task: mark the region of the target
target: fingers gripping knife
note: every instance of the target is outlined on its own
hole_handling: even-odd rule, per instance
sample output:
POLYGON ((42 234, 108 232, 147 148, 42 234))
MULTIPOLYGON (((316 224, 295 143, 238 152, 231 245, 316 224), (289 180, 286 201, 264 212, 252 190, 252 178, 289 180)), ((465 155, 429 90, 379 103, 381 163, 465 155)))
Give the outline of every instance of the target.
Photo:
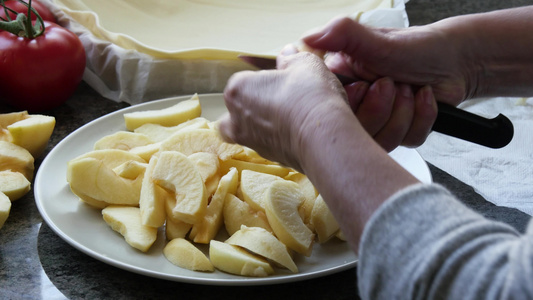
MULTIPOLYGON (((512 140, 514 133, 514 127, 510 120, 505 116, 500 114, 494 118, 490 119, 462 110, 447 104, 438 102, 438 115, 432 128, 433 131, 488 147, 493 148, 501 148, 505 146, 512 140)), ((249 56, 239 56, 240 59, 252 65, 261 69, 276 69, 276 60, 272 58, 249 56)), ((338 74, 335 74, 343 85, 349 84, 357 81, 357 79, 338 74)))

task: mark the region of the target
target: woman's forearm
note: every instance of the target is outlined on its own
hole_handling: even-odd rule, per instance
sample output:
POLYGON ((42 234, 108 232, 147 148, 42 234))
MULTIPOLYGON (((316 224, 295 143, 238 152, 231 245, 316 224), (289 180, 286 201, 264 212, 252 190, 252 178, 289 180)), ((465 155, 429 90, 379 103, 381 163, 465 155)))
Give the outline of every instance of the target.
POLYGON ((451 43, 454 43, 464 66, 467 80, 468 98, 498 96, 533 96, 533 6, 524 7, 485 13, 468 15, 449 18, 433 24, 428 25, 446 34, 451 43))
POLYGON ((377 208, 392 195, 403 188, 418 182, 411 174, 406 171, 388 156, 387 152, 374 142, 348 110, 339 108, 340 113, 331 113, 328 117, 303 125, 313 127, 312 130, 306 130, 308 134, 302 138, 303 153, 302 166, 304 172, 316 186, 337 219, 353 250, 357 251, 361 235, 366 223, 377 208))

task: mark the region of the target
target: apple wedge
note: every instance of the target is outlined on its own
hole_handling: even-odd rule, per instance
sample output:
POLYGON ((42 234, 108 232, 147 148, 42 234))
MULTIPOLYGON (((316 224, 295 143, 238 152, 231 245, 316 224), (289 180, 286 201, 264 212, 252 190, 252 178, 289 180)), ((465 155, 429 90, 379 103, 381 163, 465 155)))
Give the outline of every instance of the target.
POLYGON ((265 210, 269 223, 278 239, 290 248, 299 253, 305 256, 310 256, 314 239, 314 234, 304 223, 298 212, 298 208, 304 199, 300 189, 299 185, 291 181, 284 180, 273 182, 265 195, 265 210))
POLYGON ((128 151, 132 149, 132 148, 149 145, 155 142, 147 136, 141 133, 135 133, 127 131, 118 131, 118 132, 105 136, 96 141, 94 145, 94 150, 112 149, 116 149, 128 151))
POLYGON ((319 243, 324 243, 334 236, 339 230, 339 225, 320 194, 316 199, 313 207, 310 221, 318 237, 319 243))
POLYGON ((281 242, 270 232, 262 228, 256 227, 248 227, 243 225, 240 229, 228 238, 225 242, 226 243, 239 246, 251 252, 259 255, 267 259, 272 261, 281 266, 288 269, 294 273, 298 273, 298 269, 292 258, 286 245, 281 242))
POLYGON ((0 192, 0 229, 2 228, 9 215, 11 207, 11 202, 9 198, 4 194, 0 192))
POLYGON ((217 154, 206 152, 198 152, 190 155, 188 157, 195 165, 205 183, 212 177, 219 173, 219 162, 217 154))
POLYGON ((175 151, 164 151, 159 154, 158 161, 152 173, 152 177, 155 183, 170 191, 175 193, 176 204, 172 211, 173 217, 182 221, 193 224, 198 222, 204 217, 207 206, 208 197, 204 182, 194 164, 182 153, 175 151))
POLYGON ((82 198, 82 195, 86 195, 97 200, 111 204, 130 205, 139 205, 140 193, 143 175, 134 180, 123 178, 118 175, 101 160, 89 157, 80 159, 76 159, 68 162, 67 166, 68 182, 73 193, 80 193, 79 197, 82 198))
POLYGON ((4 171, 0 171, 0 191, 8 197, 10 201, 14 201, 19 199, 30 191, 31 187, 31 184, 24 175, 18 172, 9 171, 8 169, 4 171))
POLYGON ((230 159, 233 156, 243 151, 241 146, 237 144, 232 144, 224 142, 217 131, 210 129, 192 129, 188 130, 183 130, 178 132, 165 140, 161 144, 161 151, 178 151, 188 156, 194 153, 201 152, 208 152, 216 154, 222 161, 230 159))
POLYGON ((173 264, 179 267, 195 271, 214 272, 214 267, 206 255, 195 246, 187 240, 182 238, 176 238, 167 243, 163 250, 164 256, 173 264))
POLYGON ((191 229, 193 225, 179 220, 175 220, 171 217, 166 218, 165 227, 165 232, 167 240, 172 240, 178 238, 185 238, 187 234, 191 229))
POLYGON ((245 170, 251 170, 259 173, 263 173, 281 177, 283 178, 289 174, 291 170, 277 164, 266 164, 253 162, 245 161, 234 159, 229 159, 221 161, 221 171, 226 172, 229 168, 233 167, 237 169, 241 172, 245 170))
POLYGON ((175 126, 168 127, 159 124, 149 123, 144 124, 133 131, 136 133, 141 133, 147 136, 155 142, 161 142, 177 132, 181 130, 190 129, 208 129, 208 120, 202 117, 198 117, 193 119, 189 120, 175 126))
POLYGON ((141 220, 140 209, 136 207, 118 206, 112 205, 103 209, 102 212, 103 218, 108 225, 115 231, 119 232, 124 238, 129 245, 143 252, 147 252, 157 238, 157 228, 146 226, 141 224, 141 220))
POLYGON ((209 255, 211 262, 215 268, 228 273, 237 275, 259 277, 265 277, 275 272, 272 267, 268 262, 268 261, 261 257, 253 254, 240 247, 215 240, 211 240, 209 248, 209 255))
POLYGON ((120 165, 112 169, 118 175, 124 178, 131 179, 135 179, 143 174, 144 174, 148 164, 143 162, 135 161, 131 160, 133 161, 127 161, 120 165))
POLYGON ((11 142, 28 150, 35 159, 43 153, 54 130, 56 121, 55 117, 35 114, 33 114, 24 119, 7 126, 7 128, 11 135, 11 142))
POLYGON ((189 237, 192 238, 195 243, 200 243, 207 244, 216 236, 223 223, 223 210, 224 200, 227 194, 235 194, 239 182, 238 179, 238 173, 236 169, 233 168, 220 179, 217 190, 212 197, 205 214, 204 218, 200 221, 194 224, 189 237))
POLYGON ((18 145, 8 142, 4 141, 0 141, 0 171, 5 170, 9 170, 22 173, 30 182, 33 178, 34 166, 34 158, 29 151, 22 147, 18 145))
POLYGON ((174 105, 164 109, 133 112, 124 114, 125 125, 128 130, 133 131, 144 124, 149 123, 157 124, 165 126, 174 126, 196 117, 200 117, 201 113, 201 108, 199 98, 197 94, 194 94, 191 99, 179 102, 174 105))
POLYGON ((25 119, 29 117, 29 115, 27 111, 19 111, 21 112, 16 112, 6 113, 0 114, 0 128, 6 128, 10 125, 14 123, 25 119))
POLYGON ((151 159, 145 171, 140 193, 139 205, 141 216, 141 221, 143 225, 154 227, 160 227, 165 223, 166 215, 165 206, 165 202, 170 196, 168 192, 161 187, 155 184, 152 177, 153 171, 158 161, 158 157, 154 156, 151 159))
POLYGON ((259 227, 271 232, 273 231, 267 220, 266 214, 262 211, 256 211, 250 207, 250 205, 232 194, 226 194, 223 210, 223 217, 225 228, 230 236, 240 229, 242 225, 250 227, 259 227))
POLYGON ((264 203, 265 195, 273 182, 278 181, 284 181, 284 179, 278 176, 265 173, 248 170, 244 170, 241 172, 240 189, 242 194, 243 200, 249 204, 254 210, 259 211, 265 211, 265 207, 264 203))
POLYGON ((318 192, 307 176, 301 173, 297 172, 292 172, 288 175, 284 179, 296 182, 300 186, 304 199, 303 203, 299 206, 299 212, 305 224, 312 230, 314 230, 310 221, 311 217, 311 213, 313 209, 314 203, 318 195, 318 192))

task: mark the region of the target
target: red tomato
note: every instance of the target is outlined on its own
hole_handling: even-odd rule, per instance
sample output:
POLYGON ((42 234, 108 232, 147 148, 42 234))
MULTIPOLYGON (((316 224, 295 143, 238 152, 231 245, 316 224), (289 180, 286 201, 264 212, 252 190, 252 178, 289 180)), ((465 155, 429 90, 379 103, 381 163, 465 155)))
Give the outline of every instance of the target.
POLYGON ((86 61, 84 46, 76 35, 54 23, 45 22, 46 28, 44 34, 34 39, 20 37, 5 31, 0 31, 0 100, 5 102, 19 109, 33 111, 44 111, 58 106, 67 100, 73 93, 81 81, 86 61))
MULTIPOLYGON (((39 14, 43 20, 56 23, 55 17, 49 9, 44 5, 36 0, 32 0, 32 6, 39 14)), ((5 0, 4 2, 5 6, 14 10, 19 13, 23 13, 27 16, 28 7, 16 0, 5 0)), ((0 17, 5 19, 5 13, 4 8, 0 6, 0 17)), ((15 13, 9 13, 10 17, 13 19, 17 18, 15 13)), ((36 15, 32 13, 31 18, 32 20, 36 20, 36 15)), ((24 2, 28 3, 28 0, 24 0, 24 2)))

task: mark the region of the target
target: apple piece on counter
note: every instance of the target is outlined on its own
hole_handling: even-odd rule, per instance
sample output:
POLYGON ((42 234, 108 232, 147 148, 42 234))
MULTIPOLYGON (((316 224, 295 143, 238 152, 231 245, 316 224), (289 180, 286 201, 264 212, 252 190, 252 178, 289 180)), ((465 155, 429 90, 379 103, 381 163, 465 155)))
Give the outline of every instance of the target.
POLYGON ((304 223, 298 211, 298 208, 304 199, 300 189, 299 185, 291 181, 284 180, 273 182, 265 195, 265 210, 269 223, 278 239, 291 249, 305 256, 310 256, 312 249, 314 238, 314 234, 304 223))
POLYGON ((255 172, 268 174, 280 177, 282 178, 288 175, 291 171, 291 170, 280 165, 276 164, 269 164, 257 163, 245 161, 234 159, 228 159, 221 162, 221 172, 226 172, 230 167, 234 167, 241 172, 245 170, 250 170, 255 172))
POLYGON ((144 176, 140 176, 134 180, 127 179, 119 176, 101 160, 89 157, 80 159, 76 159, 68 162, 67 167, 67 179, 73 193, 78 192, 100 201, 106 202, 110 204, 131 205, 139 205, 140 192, 142 184, 142 180, 144 176))
POLYGON ((221 137, 217 131, 210 129, 191 129, 189 130, 183 130, 176 133, 162 142, 161 145, 161 151, 178 151, 188 156, 194 153, 201 152, 208 152, 216 154, 222 161, 230 159, 233 156, 243 151, 242 145, 226 143, 221 137))
POLYGON ((214 239, 219 230, 222 226, 223 222, 223 207, 225 198, 227 194, 235 194, 239 183, 237 170, 233 168, 219 180, 218 187, 211 199, 210 203, 208 205, 204 218, 198 222, 194 224, 189 237, 196 243, 208 244, 213 239, 214 239))
POLYGON ((292 258, 286 245, 281 242, 270 232, 262 228, 256 227, 248 227, 243 225, 240 230, 239 230, 229 237, 225 242, 226 243, 239 246, 251 252, 259 255, 274 262, 279 265, 288 269, 294 273, 298 273, 298 269, 292 258))
POLYGON ((34 166, 34 158, 28 150, 18 145, 8 142, 4 141, 0 141, 0 171, 5 170, 9 170, 22 173, 30 182, 33 178, 34 166))
POLYGON ((204 217, 207 206, 208 198, 204 182, 194 164, 182 153, 175 151, 164 151, 159 154, 158 161, 152 173, 152 177, 155 183, 170 191, 174 192, 176 200, 175 206, 172 210, 172 214, 175 218, 191 224, 198 222, 204 217))
POLYGON ((31 114, 26 118, 7 126, 7 128, 11 135, 11 142, 28 150, 34 158, 39 157, 44 151, 54 130, 56 121, 55 117, 35 114, 31 114))
POLYGON ((319 243, 324 243, 336 234, 339 230, 339 225, 320 194, 316 199, 312 212, 311 217, 311 223, 318 237, 319 243))
POLYGON ((209 255, 211 262, 215 268, 228 273, 237 275, 259 277, 265 277, 275 272, 272 267, 268 262, 268 261, 261 257, 253 254, 239 247, 215 240, 211 240, 209 248, 209 255))
POLYGON ((141 133, 146 135, 151 138, 155 142, 161 142, 177 132, 181 130, 194 129, 208 129, 207 123, 209 122, 206 118, 198 117, 193 119, 189 120, 175 126, 168 127, 159 124, 147 123, 139 127, 134 130, 135 133, 141 133))
POLYGON ((103 220, 115 231, 119 232, 124 238, 129 245, 143 252, 147 252, 157 238, 157 228, 146 226, 141 224, 140 208, 136 207, 120 206, 112 205, 107 207, 102 210, 103 220))
POLYGON ((162 226, 165 222, 166 217, 165 206, 165 202, 168 197, 171 197, 168 192, 161 187, 155 184, 152 177, 153 172, 159 157, 153 156, 150 161, 144 172, 144 176, 141 187, 139 204, 141 215, 142 224, 147 226, 156 227, 162 226))
POLYGON ((31 187, 31 184, 28 180, 22 173, 5 170, 0 172, 0 192, 9 197, 10 201, 14 201, 19 199, 30 191, 31 187))
POLYGON ((152 123, 167 126, 174 126, 184 122, 201 116, 201 108, 199 98, 197 94, 195 94, 189 100, 181 101, 174 105, 164 109, 132 112, 124 114, 125 125, 128 130, 132 131, 146 123, 152 123))
POLYGON ((254 210, 259 211, 265 211, 265 207, 264 203, 265 195, 273 182, 278 181, 283 181, 284 179, 278 176, 270 174, 249 170, 244 170, 241 172, 240 189, 242 194, 243 200, 249 204, 254 210))
POLYGON ((2 228, 9 215, 11 207, 11 202, 9 198, 4 194, 0 192, 0 229, 2 228))
POLYGON ((195 246, 187 240, 182 238, 176 238, 167 243, 163 250, 164 256, 173 264, 179 267, 195 271, 214 272, 214 267, 206 255, 195 246))
POLYGON ((6 113, 0 114, 0 128, 6 128, 10 125, 16 122, 26 119, 29 115, 27 111, 19 111, 21 112, 16 112, 6 113))
POLYGON ((256 211, 249 206, 249 204, 240 199, 236 196, 232 194, 226 194, 223 210, 223 219, 226 230, 230 236, 240 229, 243 224, 249 227, 260 227, 270 232, 273 231, 267 220, 266 214, 262 211, 256 211))
POLYGON ((136 147, 144 146, 155 143, 149 137, 141 133, 137 133, 126 131, 119 131, 112 134, 104 136, 94 143, 94 150, 112 149, 116 149, 128 151, 136 147))

